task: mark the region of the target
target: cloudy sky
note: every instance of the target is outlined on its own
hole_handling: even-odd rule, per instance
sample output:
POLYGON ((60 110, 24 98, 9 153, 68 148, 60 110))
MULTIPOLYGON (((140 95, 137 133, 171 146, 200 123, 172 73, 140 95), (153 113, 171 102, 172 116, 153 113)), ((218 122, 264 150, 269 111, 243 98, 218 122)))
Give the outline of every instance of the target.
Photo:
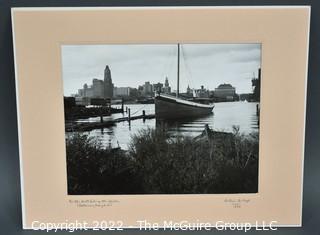
MULTIPOLYGON (((147 44, 145 45, 62 45, 62 52, 63 77, 64 89, 64 94, 68 95, 76 93, 78 89, 82 87, 84 83, 91 84, 93 78, 103 79, 104 67, 109 64, 114 85, 118 87, 137 87, 148 81, 155 83, 159 82, 164 83, 165 77, 168 77, 169 83, 173 90, 176 90, 177 64, 177 45, 169 44, 156 45, 154 44, 147 44)), ((192 88, 200 88, 201 84, 206 88, 212 90, 222 83, 229 83, 236 87, 237 93, 247 93, 252 91, 251 82, 254 72, 256 76, 260 66, 261 50, 261 44, 182 44, 180 52, 180 91, 184 93, 188 85, 192 88)))

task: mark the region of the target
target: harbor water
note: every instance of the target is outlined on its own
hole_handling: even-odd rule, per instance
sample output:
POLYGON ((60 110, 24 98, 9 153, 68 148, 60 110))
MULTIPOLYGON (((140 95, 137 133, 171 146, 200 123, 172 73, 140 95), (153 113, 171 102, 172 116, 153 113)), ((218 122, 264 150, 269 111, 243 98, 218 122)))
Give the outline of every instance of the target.
MULTIPOLYGON (((168 129, 169 134, 174 136, 179 135, 197 136, 201 134, 206 124, 208 124, 210 128, 216 131, 232 132, 234 126, 238 126, 240 128, 240 132, 245 133, 258 132, 258 117, 256 111, 256 107, 257 103, 253 102, 240 102, 226 102, 216 103, 214 108, 212 114, 194 119, 178 120, 164 123, 168 129)), ((137 119, 130 122, 127 121, 116 123, 116 125, 111 127, 100 129, 96 129, 89 132, 83 132, 90 136, 98 138, 105 147, 120 147, 123 149, 128 149, 128 145, 133 135, 137 134, 141 129, 154 128, 160 123, 155 119, 137 119)), ((155 114, 154 104, 133 104, 124 106, 131 109, 131 116, 141 115, 144 109, 146 114, 155 114)), ((121 117, 125 117, 129 114, 125 112, 123 113, 117 113, 108 117, 104 117, 104 120, 108 120, 121 117)), ((101 117, 94 117, 96 118, 81 119, 76 122, 99 122, 101 117)))

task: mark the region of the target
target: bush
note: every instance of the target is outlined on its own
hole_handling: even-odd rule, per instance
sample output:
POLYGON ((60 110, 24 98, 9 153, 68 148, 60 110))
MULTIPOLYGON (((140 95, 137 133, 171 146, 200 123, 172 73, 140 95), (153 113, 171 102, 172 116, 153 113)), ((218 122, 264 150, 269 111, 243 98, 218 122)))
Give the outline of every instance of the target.
POLYGON ((199 194, 208 193, 254 193, 258 191, 258 133, 248 135, 240 134, 239 129, 235 127, 233 133, 215 132, 208 130, 198 138, 184 137, 180 136, 170 137, 165 130, 157 129, 142 130, 137 134, 133 136, 128 151, 104 149, 98 141, 85 135, 76 134, 67 139, 68 194, 186 194, 195 193, 199 194))
POLYGON ((239 132, 229 133, 214 132, 213 137, 202 139, 196 141, 189 137, 171 137, 167 136, 165 131, 151 129, 142 131, 133 137, 130 147, 130 155, 137 161, 138 172, 143 183, 142 187, 144 192, 162 194, 160 193, 175 194, 204 193, 228 193, 257 192, 258 186, 258 135, 240 135, 239 132))
POLYGON ((121 150, 103 149, 100 143, 94 139, 87 136, 87 135, 75 134, 66 140, 67 158, 68 194, 110 194, 133 193, 140 191, 139 185, 135 183, 135 176, 133 173, 134 165, 134 161, 121 150))

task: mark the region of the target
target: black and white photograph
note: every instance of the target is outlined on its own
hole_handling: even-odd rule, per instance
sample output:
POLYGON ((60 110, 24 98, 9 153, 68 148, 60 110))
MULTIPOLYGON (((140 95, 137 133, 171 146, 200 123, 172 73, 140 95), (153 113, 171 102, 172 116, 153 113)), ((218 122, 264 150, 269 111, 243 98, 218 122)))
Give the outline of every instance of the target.
POLYGON ((210 44, 192 44, 178 43, 174 44, 141 44, 61 45, 64 110, 68 195, 182 194, 217 194, 258 193, 259 169, 259 145, 261 70, 261 43, 210 44))

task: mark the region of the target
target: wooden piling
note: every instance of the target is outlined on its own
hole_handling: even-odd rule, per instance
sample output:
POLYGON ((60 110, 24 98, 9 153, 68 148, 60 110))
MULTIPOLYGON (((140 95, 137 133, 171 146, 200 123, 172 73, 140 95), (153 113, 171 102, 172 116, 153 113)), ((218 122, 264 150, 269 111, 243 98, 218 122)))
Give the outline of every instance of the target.
POLYGON ((131 111, 129 107, 128 109, 128 119, 129 123, 131 119, 131 111))
POLYGON ((103 107, 101 107, 100 114, 100 123, 103 123, 103 116, 104 112, 103 111, 103 107))
POLYGON ((145 120, 145 110, 143 110, 142 113, 143 123, 145 120))
POLYGON ((122 114, 124 111, 124 99, 122 97, 121 110, 122 108, 122 114))
POLYGON ((107 106, 107 111, 111 116, 111 100, 109 104, 107 104, 107 105, 106 108, 107 106))
POLYGON ((256 104, 256 114, 258 117, 260 113, 260 109, 259 104, 256 104))

